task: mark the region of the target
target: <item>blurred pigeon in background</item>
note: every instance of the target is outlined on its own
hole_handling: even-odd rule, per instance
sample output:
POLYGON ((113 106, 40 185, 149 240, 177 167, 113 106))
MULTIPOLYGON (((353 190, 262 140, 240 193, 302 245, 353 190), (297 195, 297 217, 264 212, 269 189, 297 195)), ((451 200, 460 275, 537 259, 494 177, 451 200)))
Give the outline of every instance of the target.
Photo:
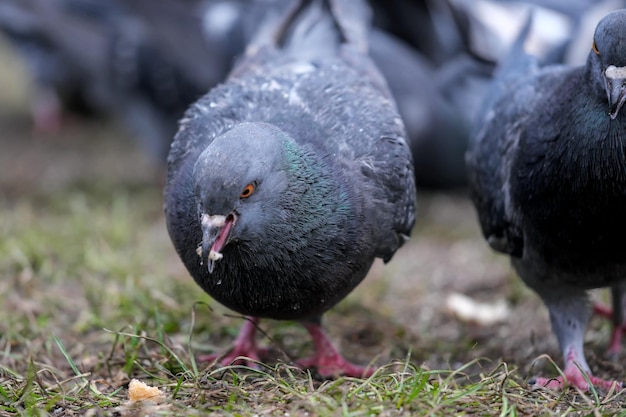
POLYGON ((261 355, 254 338, 259 318, 300 321, 311 335, 315 345, 315 356, 297 362, 303 367, 314 367, 323 376, 342 374, 361 377, 373 372, 346 361, 333 346, 321 327, 321 315, 345 297, 365 277, 375 257, 388 261, 408 237, 415 219, 415 184, 410 151, 405 140, 405 129, 383 78, 367 56, 368 11, 366 4, 353 0, 281 2, 288 7, 269 14, 227 80, 189 108, 174 141, 168 160, 168 176, 164 193, 167 226, 175 248, 195 281, 217 301, 251 318, 243 326, 232 350, 221 361, 229 364, 241 356, 256 359, 261 355))
POLYGON ((407 1, 403 0, 370 0, 374 13, 374 25, 407 43, 412 48, 418 51, 430 60, 435 67, 439 66, 465 49, 466 42, 463 38, 467 32, 467 28, 460 27, 455 17, 450 1, 428 0, 407 1))
POLYGON ((620 241, 626 232, 626 223, 623 214, 626 209, 626 116, 622 108, 626 98, 626 49, 626 10, 620 10, 603 17, 595 31, 584 66, 539 66, 537 59, 524 53, 523 44, 528 33, 528 25, 514 46, 511 55, 502 65, 486 98, 482 121, 477 124, 467 155, 471 193, 485 237, 492 248, 511 256, 512 265, 526 284, 537 292, 549 310, 552 327, 561 348, 565 362, 564 377, 532 379, 533 385, 560 388, 566 383, 584 390, 589 388, 583 373, 587 373, 592 384, 599 388, 622 387, 622 382, 605 380, 592 376, 584 356, 583 337, 589 316, 587 290, 602 287, 621 288, 626 275, 626 266, 620 241))
POLYGON ((248 0, 165 0, 157 2, 149 0, 125 0, 125 5, 130 13, 142 22, 152 44, 167 60, 177 66, 181 75, 197 88, 205 90, 203 94, 218 83, 224 80, 231 69, 236 56, 242 54, 255 24, 252 16, 258 17, 260 13, 258 3, 248 0))
MULTIPOLYGON (((236 54, 244 49, 243 36, 235 32, 243 27, 222 24, 221 32, 211 25, 213 38, 206 36, 202 26, 215 12, 225 16, 229 11, 214 11, 219 1, 166 1, 148 4, 140 0, 119 1, 113 0, 0 0, 0 29, 22 57, 34 83, 36 92, 33 100, 35 128, 46 131, 58 129, 63 111, 74 111, 78 108, 119 119, 129 128, 144 149, 163 165, 178 123, 188 105, 226 77, 236 54)), ((238 3, 229 2, 233 9, 230 13, 237 20, 238 3)))
POLYGON ((108 23, 117 12, 116 1, 107 3, 94 1, 22 0, 1 0, 0 5, 0 31, 17 51, 33 81, 32 115, 35 130, 46 132, 54 132, 60 128, 62 115, 67 111, 85 115, 103 113, 114 99, 105 73, 111 28, 108 23))
MULTIPOLYGON (((470 126, 470 120, 461 114, 453 101, 461 96, 460 84, 470 77, 458 77, 451 81, 456 88, 457 93, 448 98, 443 95, 443 91, 437 83, 438 75, 432 62, 399 38, 379 29, 370 32, 370 55, 387 82, 403 119, 414 161, 416 183, 419 187, 443 189, 466 186, 466 174, 464 158, 470 126)), ((485 77, 485 84, 490 79, 485 77)))
MULTIPOLYGON (((243 53, 247 41, 258 22, 254 19, 262 15, 261 7, 248 0, 164 0, 157 2, 146 0, 125 0, 129 18, 140 28, 140 36, 133 49, 135 74, 133 78, 121 74, 115 79, 128 83, 122 87, 125 95, 133 98, 135 111, 142 110, 144 126, 139 132, 146 148, 153 147, 152 152, 164 163, 173 138, 178 128, 178 122, 190 105, 217 84, 226 78, 237 56, 243 53), (151 134, 142 133, 149 131, 151 125, 159 127, 151 134)), ((126 23, 120 29, 127 32, 135 28, 126 23)), ((131 40, 132 36, 121 36, 120 41, 131 40)))

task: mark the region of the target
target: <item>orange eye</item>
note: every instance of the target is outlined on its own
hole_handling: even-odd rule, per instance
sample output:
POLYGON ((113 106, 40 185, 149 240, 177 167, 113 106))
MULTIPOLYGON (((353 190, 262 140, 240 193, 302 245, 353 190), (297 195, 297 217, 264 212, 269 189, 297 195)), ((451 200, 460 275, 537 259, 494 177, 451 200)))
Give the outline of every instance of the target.
POLYGON ((252 195, 255 190, 255 185, 254 183, 250 183, 244 188, 240 195, 240 198, 247 198, 251 195, 252 195))
POLYGON ((592 45, 592 49, 593 51, 596 55, 600 55, 600 53, 598 49, 597 50, 597 46, 595 40, 594 40, 592 45))

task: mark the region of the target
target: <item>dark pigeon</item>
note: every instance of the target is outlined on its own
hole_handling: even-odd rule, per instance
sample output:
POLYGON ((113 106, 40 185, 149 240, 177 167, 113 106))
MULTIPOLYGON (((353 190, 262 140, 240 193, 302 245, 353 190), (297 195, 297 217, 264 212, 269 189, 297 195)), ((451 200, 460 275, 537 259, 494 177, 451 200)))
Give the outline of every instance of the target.
POLYGON ((342 374, 361 377, 373 372, 347 362, 330 343, 321 326, 321 316, 362 281, 376 257, 388 262, 410 234, 415 218, 415 191, 411 155, 405 140, 405 130, 383 78, 366 55, 368 9, 361 2, 350 0, 289 2, 287 9, 268 13, 265 22, 226 82, 218 86, 189 109, 173 142, 168 161, 168 172, 164 195, 167 227, 176 250, 196 283, 216 300, 231 309, 250 317, 223 363, 231 363, 241 356, 256 359, 261 353, 255 342, 256 323, 262 318, 299 321, 306 327, 316 345, 314 357, 297 362, 304 367, 314 367, 323 376, 342 374))
POLYGON ((624 387, 622 382, 605 380, 592 376, 583 352, 583 337, 590 313, 587 290, 604 287, 621 288, 626 276, 626 262, 620 242, 626 233, 626 115, 622 107, 626 98, 626 9, 607 14, 597 26, 586 63, 582 66, 538 66, 536 59, 523 53, 524 32, 520 37, 511 56, 501 67, 486 101, 482 120, 472 138, 467 156, 471 192, 485 238, 494 249, 510 255, 513 267, 528 286, 535 290, 548 308, 553 330, 558 340, 565 361, 564 378, 534 378, 530 384, 558 389, 567 384, 583 389, 589 388, 581 370, 585 372, 594 386, 604 389, 624 387))

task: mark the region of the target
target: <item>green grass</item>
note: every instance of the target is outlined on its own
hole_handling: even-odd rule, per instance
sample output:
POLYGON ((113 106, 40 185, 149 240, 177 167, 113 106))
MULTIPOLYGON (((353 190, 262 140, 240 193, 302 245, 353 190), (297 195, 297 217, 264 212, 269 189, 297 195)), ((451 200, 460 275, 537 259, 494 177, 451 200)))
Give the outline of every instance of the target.
MULTIPOLYGON (((29 415, 201 415, 350 416, 551 415, 626 415, 621 409, 624 397, 616 394, 598 396, 568 390, 564 392, 528 391, 516 367, 503 363, 492 363, 491 369, 476 373, 487 361, 473 360, 453 371, 449 369, 429 369, 410 355, 394 359, 393 354, 370 379, 342 378, 324 381, 279 359, 258 370, 242 367, 208 367, 195 361, 193 356, 212 342, 224 346, 236 331, 239 321, 225 315, 224 310, 202 293, 186 274, 172 249, 162 221, 160 188, 153 186, 123 188, 119 184, 93 191, 74 186, 60 193, 24 197, 2 203, 0 210, 0 265, 2 302, 0 308, 0 416, 29 415), (158 404, 127 403, 127 385, 132 377, 164 390, 166 400, 158 404)), ((306 349, 307 339, 291 325, 274 323, 271 332, 289 350, 306 349)), ((342 315, 358 314, 358 300, 352 299, 338 307, 342 315)))

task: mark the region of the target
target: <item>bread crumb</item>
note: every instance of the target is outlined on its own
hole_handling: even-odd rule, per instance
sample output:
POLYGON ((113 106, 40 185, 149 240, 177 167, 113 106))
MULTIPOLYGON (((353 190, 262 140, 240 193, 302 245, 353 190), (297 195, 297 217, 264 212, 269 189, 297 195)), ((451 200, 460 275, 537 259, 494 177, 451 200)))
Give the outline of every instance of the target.
POLYGON ((129 402, 133 403, 139 401, 144 401, 148 400, 157 403, 164 400, 164 394, 159 388, 155 387, 150 387, 145 383, 136 379, 132 379, 129 384, 128 391, 129 402))
POLYGON ((209 259, 215 261, 222 259, 223 255, 222 253, 215 251, 211 250, 209 254, 209 259))
POLYGON ((462 294, 454 293, 449 295, 446 301, 446 308, 461 321, 474 323, 479 325, 488 326, 496 323, 505 321, 509 317, 510 309, 505 300, 501 300, 491 303, 480 302, 462 294))

